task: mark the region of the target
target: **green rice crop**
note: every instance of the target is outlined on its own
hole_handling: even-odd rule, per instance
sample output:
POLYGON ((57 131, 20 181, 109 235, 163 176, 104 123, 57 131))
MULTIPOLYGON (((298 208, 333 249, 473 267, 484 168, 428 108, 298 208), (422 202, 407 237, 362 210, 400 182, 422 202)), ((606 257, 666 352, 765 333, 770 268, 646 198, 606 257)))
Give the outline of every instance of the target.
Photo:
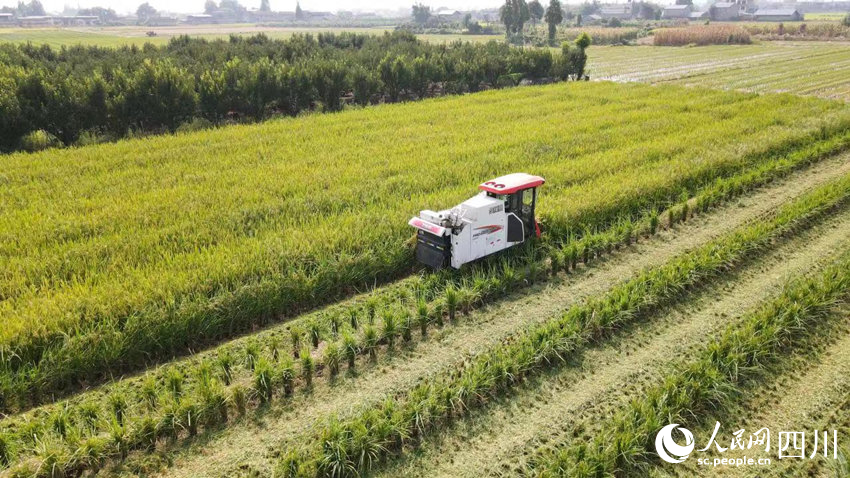
MULTIPOLYGON (((399 451, 405 442, 439 428, 441 424, 487 403, 491 397, 509 392, 527 377, 546 369, 554 362, 564 361, 569 353, 612 330, 620 328, 646 312, 668 304, 694 287, 765 250, 778 238, 807 226, 829 211, 846 204, 850 194, 850 174, 810 192, 788 204, 771 217, 744 226, 693 251, 681 255, 662 266, 645 270, 636 277, 617 286, 604 295, 572 308, 562 316, 533 327, 491 349, 464 361, 459 367, 438 373, 411 389, 388 398, 379 405, 361 410, 345 420, 333 417, 311 437, 305 440, 301 452, 285 452, 282 473, 295 469, 298 476, 326 475, 347 476, 368 472, 388 455, 399 451)), ((838 290, 846 289, 846 279, 830 286, 838 290)), ((847 263, 842 263, 847 280, 847 263)))
MULTIPOLYGON (((143 414, 135 416, 133 420, 149 421, 161 394, 179 402, 183 393, 184 376, 197 379, 192 392, 201 395, 201 400, 206 402, 220 400, 221 392, 211 398, 207 390, 216 388, 211 363, 216 363, 220 380, 227 386, 240 377, 236 364, 243 363, 244 369, 250 371, 257 358, 262 359, 263 349, 268 347, 273 362, 279 335, 270 335, 264 338, 252 337, 247 340, 244 349, 237 351, 231 346, 222 347, 209 359, 207 354, 199 361, 186 364, 191 372, 183 373, 173 368, 147 374, 141 381, 136 392, 131 386, 124 395, 142 405, 143 414), (180 393, 174 395, 173 389, 179 389, 180 393), (165 389, 160 392, 160 382, 165 389)), ((759 168, 728 178, 719 178, 699 192, 691 201, 703 212, 715 205, 821 158, 841 141, 834 139, 835 144, 824 142, 762 164, 759 168)), ((440 302, 444 298, 434 291, 426 296, 438 302, 430 310, 422 292, 412 294, 397 290, 397 286, 413 287, 415 291, 424 283, 431 283, 430 279, 403 281, 370 296, 361 309, 356 304, 346 309, 334 308, 307 320, 317 322, 319 316, 326 315, 329 322, 332 317, 347 316, 356 318, 360 313, 373 316, 388 306, 397 309, 397 299, 416 297, 410 304, 411 311, 415 305, 423 332, 433 321, 439 325, 446 310, 440 302)), ((479 292, 475 293, 485 301, 492 296, 500 296, 512 288, 522 286, 526 280, 520 280, 509 262, 502 261, 490 276, 475 274, 469 285, 479 292)), ((49 425, 38 426, 39 421, 51 419, 55 406, 41 408, 4 423, 0 433, 8 437, 7 443, 36 443, 31 437, 49 425)), ((626 243, 631 223, 620 222, 610 230, 587 234, 579 240, 567 242, 564 251, 575 250, 575 245, 581 245, 584 250, 599 254, 599 248, 610 249, 620 243, 626 243)), ((356 335, 357 326, 349 324, 349 328, 342 331, 341 347, 348 362, 349 369, 353 369, 356 356, 362 352, 376 351, 378 337, 365 332, 359 341, 356 335), (363 349, 361 343, 367 345, 373 340, 372 345, 363 349)), ((56 406, 73 408, 79 419, 75 424, 87 433, 96 434, 103 424, 98 421, 100 407, 93 401, 87 400, 80 403, 59 402, 56 406)), ((285 359, 278 367, 271 386, 281 389, 284 397, 290 396, 294 386, 295 371, 290 359, 285 359)), ((230 391, 230 403, 239 417, 245 414, 248 403, 243 385, 238 383, 230 391)), ((178 422, 174 422, 174 413, 168 412, 159 421, 159 436, 173 436, 179 433, 178 422)), ((632 234, 641 234, 644 228, 651 228, 651 222, 658 217, 654 211, 649 211, 649 227, 638 222, 632 234)), ((255 384, 249 389, 259 402, 269 394, 255 384)), ((288 327, 295 337, 301 337, 304 333, 297 322, 288 327)), ((326 360, 324 364, 329 370, 332 365, 326 360)), ((299 348, 296 343, 293 348, 297 355, 299 348)), ((331 341, 328 345, 328 350, 336 343, 331 341)), ((530 273, 523 269, 522 277, 530 273)), ((322 337, 330 341, 332 337, 322 337)))
MULTIPOLYGON (((540 210, 552 234, 564 238, 657 208, 710 181, 844 134, 850 125, 850 113, 836 103, 789 96, 760 96, 708 91, 659 89, 647 86, 579 83, 503 91, 271 122, 266 124, 27 155, 4 156, 0 195, 0 313, 1 385, 8 409, 44 400, 39 394, 76 388, 82 380, 94 380, 198 347, 340 297, 371 284, 408 274, 413 266, 406 220, 420 209, 449 207, 470 196, 480 180, 519 169, 546 176, 540 210)), ((467 310, 478 298, 459 297, 461 310, 467 310)))

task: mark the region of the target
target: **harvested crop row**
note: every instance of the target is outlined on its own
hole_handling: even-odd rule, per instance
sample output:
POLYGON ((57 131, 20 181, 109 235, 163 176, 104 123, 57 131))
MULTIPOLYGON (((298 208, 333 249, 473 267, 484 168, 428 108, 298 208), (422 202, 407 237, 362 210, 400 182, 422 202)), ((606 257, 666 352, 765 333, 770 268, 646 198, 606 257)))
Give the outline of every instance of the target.
MULTIPOLYGON (((788 278, 819 270, 834 261, 840 251, 850 248, 850 209, 844 208, 798 234, 788 238, 732 271, 719 277, 651 317, 628 325, 606 340, 590 344, 572 357, 566 366, 554 367, 527 381, 509 396, 503 397, 444 428, 439 435, 424 439, 415 452, 392 459, 376 475, 381 477, 408 476, 413 477, 450 476, 459 477, 521 475, 534 450, 544 443, 558 443, 566 438, 589 440, 595 435, 596 427, 656 383, 673 364, 690 361, 709 337, 715 337, 742 313, 778 295, 788 278)), ((743 211, 751 208, 753 200, 748 198, 738 206, 743 211)), ((189 468, 177 465, 174 476, 189 468)), ((613 262, 629 262, 629 257, 618 257, 613 262)), ((256 463, 245 459, 242 463, 256 463)))
MULTIPOLYGON (((752 431, 765 427, 772 430, 806 430, 807 447, 814 430, 838 430, 840 446, 847 443, 843 429, 850 418, 850 321, 846 320, 833 327, 826 327, 789 358, 771 369, 776 371, 746 387, 740 399, 715 417, 722 422, 729 421, 724 417, 735 417, 736 427, 752 431)), ((821 453, 806 460, 774 460, 769 468, 763 467, 757 473, 761 476, 826 476, 826 470, 837 464, 831 452, 824 458, 821 446, 821 453)), ((714 421, 703 420, 693 432, 702 436, 710 436, 715 425, 714 421)), ((706 475, 693 461, 687 459, 680 468, 689 475, 706 475)), ((728 467, 722 472, 729 476, 754 476, 753 469, 728 467)), ((722 454, 722 458, 738 459, 750 450, 729 450, 722 454)), ((836 313, 850 320, 850 304, 841 303, 836 313)), ((720 454, 712 453, 704 458, 713 459, 720 454)))
POLYGON ((846 47, 838 44, 793 42, 767 42, 759 44, 736 46, 709 46, 698 48, 665 48, 642 46, 627 49, 602 47, 594 49, 588 69, 591 77, 624 81, 638 81, 652 83, 673 83, 683 85, 760 92, 785 92, 845 100, 850 99, 850 83, 847 79, 849 54, 846 47))
MULTIPOLYGON (((432 183, 451 188, 450 192, 432 185, 426 196, 379 207, 377 202, 366 209, 383 217, 392 208, 394 218, 368 230, 374 237, 342 240, 338 221, 354 220, 353 205, 330 215, 318 214, 297 227, 291 224, 283 240, 275 231, 293 217, 304 217, 295 210, 270 212, 264 194, 248 199, 241 195, 235 209, 245 209, 245 201, 264 211, 248 232, 241 226, 220 228, 200 243, 186 244, 181 233, 172 236, 176 242, 161 243, 149 229, 129 222, 126 232, 95 214, 91 230, 71 233, 62 240, 40 236, 39 229, 53 220, 45 217, 16 233, 8 244, 38 249, 51 260, 29 262, 26 251, 7 251, 15 257, 3 288, 6 299, 0 303, 7 339, 0 385, 8 402, 0 405, 10 410, 49 399, 45 394, 77 389, 81 380, 101 380, 108 373, 136 369, 150 362, 276 319, 278 311, 289 308, 293 311, 330 300, 381 275, 384 279, 408 270, 410 254, 402 239, 409 235, 401 215, 421 207, 427 198, 458 196, 465 187, 444 179, 432 183), (316 252, 335 250, 345 242, 350 253, 315 262, 316 252), (282 271, 278 268, 295 250, 300 258, 293 263, 314 265, 282 271), (343 241, 331 244, 319 238, 323 229, 318 220, 337 232, 327 234, 343 241), (106 276, 100 270, 104 250, 116 264, 106 276), (168 259, 168 264, 150 263, 159 253, 141 254, 149 246, 168 259), (69 254, 87 256, 92 260, 54 263, 69 254), (250 278, 229 275, 251 264, 250 278), (172 287, 193 289, 188 296, 175 295, 172 287), (38 319, 27 319, 22 307, 37 311, 38 319), (89 263, 90 269, 56 271, 89 263), (192 272, 178 273, 185 258, 192 272), (391 247, 372 252, 369 247, 390 243, 391 247), (312 237, 295 232, 303 225, 312 237), (117 278, 126 271, 136 278, 117 278), (153 296, 147 293, 149 286, 159 290, 153 296), (393 258, 379 265, 388 252, 393 258), (104 235, 90 234, 105 227, 104 235), (163 278, 157 283, 149 282, 152 277, 163 278), (268 254, 279 254, 271 263, 268 254), (53 278, 42 275, 53 270, 53 278)), ((593 128, 578 125, 573 141, 547 140, 547 152, 541 152, 540 169, 553 180, 544 213, 553 236, 562 238, 643 214, 649 209, 662 208, 678 199, 683 190, 692 192, 716 178, 761 165, 788 154, 817 150, 815 156, 842 149, 847 141, 845 120, 811 121, 820 126, 807 129, 805 134, 776 132, 787 129, 777 117, 763 131, 748 124, 764 120, 764 110, 747 117, 747 127, 729 126, 737 134, 754 134, 766 142, 758 146, 747 146, 742 157, 737 143, 731 156, 723 152, 707 153, 701 160, 685 159, 694 152, 681 153, 681 131, 671 131, 669 138, 652 146, 656 150, 641 161, 629 156, 647 147, 646 141, 618 146, 613 137, 592 145, 585 144, 593 128), (599 154, 612 157, 609 166, 597 162, 584 171, 577 167, 568 171, 555 166, 563 153, 551 154, 553 148, 570 151, 576 144, 583 143, 581 154, 599 159, 599 154), (601 201, 596 191, 612 191, 608 200, 601 201), (636 169, 614 172, 625 163, 636 169), (661 161, 668 152, 676 159, 661 161)), ((745 103, 761 109, 762 98, 732 96, 723 99, 711 98, 712 107, 699 102, 687 105, 686 110, 716 108, 718 117, 729 117, 745 103)), ((473 124, 492 105, 501 108, 506 100, 529 107, 540 103, 533 95, 501 92, 516 99, 484 96, 470 108, 473 124)), ((333 194, 335 204, 350 204, 350 198, 364 194, 361 185, 337 180, 333 194)), ((196 220, 183 219, 177 230, 197 231, 223 219, 213 216, 215 209, 205 208, 196 220)), ((637 99, 619 104, 623 116, 610 124, 621 129, 636 115, 645 119, 637 99)), ((593 86, 584 98, 591 109, 597 100, 610 104, 613 85, 593 86)), ((499 156, 528 146, 520 142, 499 146, 491 153, 499 156)), ((87 191, 93 178, 84 177, 82 189, 103 201, 113 193, 87 191)), ((650 89, 641 93, 641 102, 666 95, 650 89)), ((120 177, 116 177, 116 187, 122 194, 133 195, 120 177)), ((123 203, 140 214, 144 207, 131 203, 123 203)), ((98 157, 99 168, 110 162, 106 157, 98 157)), ((17 221, 0 217, 0 225, 5 219, 13 229, 17 221)), ((360 212, 356 221, 373 222, 360 212)), ((146 166, 128 176, 147 174, 146 166)), ((435 102, 440 108, 457 100, 435 102)), ((102 211, 108 218, 115 212, 108 208, 102 211)), ((191 148, 181 137, 172 140, 191 148)), ((561 115, 556 108, 543 114, 561 115)), ((156 221, 168 229, 166 218, 156 221)), ((632 134, 622 129, 618 138, 632 134)), ((685 142, 691 145, 702 133, 685 142)), ((322 118, 312 119, 318 122, 333 124, 322 118)), ((26 217, 19 210, 11 216, 26 217)), ((794 99, 783 99, 783 103, 796 103, 794 99)), ((424 110, 425 121, 432 116, 424 110)), ((503 120, 515 121, 512 114, 503 120)), ((408 187, 422 190, 421 184, 408 187)), ((152 203, 163 202, 151 196, 152 203)))
POLYGON ((816 277, 793 284, 779 297, 748 317, 743 325, 731 327, 718 339, 711 342, 698 360, 688 364, 668 376, 663 384, 648 392, 643 399, 637 400, 610 422, 591 444, 578 444, 543 457, 530 472, 546 476, 591 476, 597 473, 611 474, 618 470, 642 471, 651 463, 654 454, 650 452, 650 438, 664 423, 691 423, 697 417, 722 409, 740 397, 740 386, 759 377, 768 365, 777 361, 826 322, 844 319, 843 314, 830 314, 838 301, 846 301, 850 282, 850 253, 845 255, 816 277))
MULTIPOLYGON (((200 361, 178 370, 167 368, 150 374, 141 381, 131 381, 127 384, 118 383, 109 390, 99 392, 100 397, 94 401, 81 398, 36 410, 37 413, 6 420, 2 427, 13 449, 22 451, 35 446, 35 437, 42 441, 64 438, 54 436, 53 425, 57 420, 79 427, 82 416, 96 416, 101 418, 84 426, 87 435, 108 432, 111 425, 104 417, 112 416, 114 402, 126 402, 129 422, 136 423, 144 418, 161 412, 157 405, 172 401, 172 390, 179 387, 181 400, 201 402, 208 386, 198 384, 208 381, 211 374, 227 385, 240 387, 235 395, 246 394, 244 405, 231 404, 234 413, 242 406, 253 408, 267 400, 269 390, 263 388, 269 363, 293 379, 287 387, 303 387, 308 379, 299 365, 286 357, 301 350, 298 344, 312 345, 314 340, 331 343, 318 355, 316 350, 309 361, 304 353, 307 367, 326 375, 333 375, 340 370, 342 362, 354 360, 353 353, 373 353, 388 342, 386 322, 381 327, 367 325, 377 317, 388 321, 387 313, 406 314, 397 307, 387 308, 391 301, 409 302, 415 291, 391 287, 374 296, 365 304, 336 309, 305 321, 298 321, 282 334, 251 341, 244 347, 226 347, 200 361), (373 328, 371 333, 357 334, 357 323, 373 328), (357 340, 353 344, 347 339, 338 339, 356 333, 357 340), (296 345, 288 349, 289 340, 295 338, 296 345), (262 364, 256 373, 253 368, 258 361, 262 364), (371 335, 372 344, 363 340, 371 335)), ((702 211, 722 200, 729 199, 818 158, 814 155, 795 154, 764 165, 758 169, 732 178, 719 179, 690 201, 692 210, 702 211)), ((396 322, 399 340, 406 341, 425 335, 420 331, 434 326, 441 317, 416 315, 418 334, 411 334, 410 325, 396 322)), ((478 276, 468 286, 457 289, 459 295, 473 294, 480 298, 483 292, 505 278, 478 276)), ((587 245, 595 255, 605 251, 594 249, 608 243, 599 237, 604 232, 583 237, 578 243, 587 245)), ((642 235, 651 225, 636 223, 633 236, 642 235)), ((429 309, 448 311, 444 306, 446 298, 437 296, 438 305, 429 309)), ((527 270, 518 266, 517 271, 527 279, 527 270)), ((676 222, 681 218, 681 204, 675 212, 676 222)), ((423 304, 413 304, 413 312, 423 304)), ((514 281, 518 288, 522 281, 514 281)), ((279 387, 275 393, 283 393, 279 387)), ((188 431, 180 432, 185 437, 188 431)))
POLYGON ((384 403, 345 420, 331 418, 328 424, 318 429, 314 437, 306 440, 304 450, 289 449, 284 455, 279 470, 283 475, 345 475, 369 471, 387 455, 402 450, 405 442, 437 429, 442 422, 464 414, 471 408, 483 406, 491 396, 508 392, 525 377, 538 372, 552 362, 561 360, 578 346, 598 338, 632 320, 650 308, 662 305, 683 294, 688 289, 740 262, 753 252, 764 249, 774 239, 805 225, 833 207, 843 204, 850 193, 850 176, 820 188, 786 206, 772 219, 755 223, 674 260, 668 265, 647 271, 615 288, 602 297, 571 309, 564 315, 527 331, 491 350, 471 358, 457 369, 433 377, 406 393, 387 399, 384 403))

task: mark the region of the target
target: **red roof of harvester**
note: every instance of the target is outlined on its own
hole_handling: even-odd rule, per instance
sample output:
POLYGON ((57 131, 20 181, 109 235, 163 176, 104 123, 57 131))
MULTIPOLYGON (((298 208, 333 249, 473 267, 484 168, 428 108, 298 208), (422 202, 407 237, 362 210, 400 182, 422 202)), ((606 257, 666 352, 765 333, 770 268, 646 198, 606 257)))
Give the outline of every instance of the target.
POLYGON ((511 194, 528 188, 540 186, 545 183, 544 178, 523 173, 513 173, 490 180, 479 185, 478 189, 498 194, 511 194))

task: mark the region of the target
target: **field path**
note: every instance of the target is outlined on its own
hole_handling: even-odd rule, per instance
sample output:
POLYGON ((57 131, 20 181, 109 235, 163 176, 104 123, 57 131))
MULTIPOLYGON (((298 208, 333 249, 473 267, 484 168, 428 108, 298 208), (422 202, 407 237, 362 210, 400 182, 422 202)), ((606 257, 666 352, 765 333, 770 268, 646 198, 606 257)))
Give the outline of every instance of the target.
POLYGON ((844 211, 838 216, 782 245, 737 274, 733 274, 693 299, 648 323, 640 324, 619 334, 619 339, 587 350, 577 367, 561 367, 559 371, 534 382, 512 397, 504 400, 422 447, 424 451, 388 470, 381 476, 470 476, 514 474, 522 469, 526 456, 544 441, 572 432, 585 436, 592 436, 592 426, 622 407, 662 377, 671 365, 688 360, 717 333, 761 302, 777 295, 789 278, 808 273, 818 263, 827 263, 839 251, 850 249, 850 211, 844 211), (578 423, 591 425, 576 429, 578 423))
POLYGON ((358 377, 342 381, 330 388, 324 380, 319 380, 311 395, 300 395, 288 403, 278 405, 259 418, 235 424, 221 431, 212 433, 175 452, 166 452, 171 466, 162 472, 164 476, 195 477, 231 475, 237 467, 269 473, 270 455, 289 439, 296 438, 332 413, 345 414, 378 401, 389 393, 409 388, 419 380, 497 342, 526 325, 542 321, 563 310, 585 297, 603 292, 619 281, 646 267, 662 264, 671 258, 766 213, 815 186, 850 171, 850 154, 844 154, 816 165, 705 216, 696 218, 685 225, 662 233, 596 264, 582 273, 529 288, 461 319, 457 326, 447 327, 410 351, 397 353, 395 357, 384 357, 378 366, 363 369, 358 377))

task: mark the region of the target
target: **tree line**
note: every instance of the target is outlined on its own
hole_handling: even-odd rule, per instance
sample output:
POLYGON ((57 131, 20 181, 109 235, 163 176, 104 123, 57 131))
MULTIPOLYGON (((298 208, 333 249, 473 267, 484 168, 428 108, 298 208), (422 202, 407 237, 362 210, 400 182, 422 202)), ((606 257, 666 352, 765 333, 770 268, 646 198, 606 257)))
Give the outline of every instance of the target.
POLYGON ((107 48, 78 46, 55 49, 47 46, 0 44, 0 150, 36 149, 49 145, 87 144, 138 134, 170 132, 189 126, 260 120, 277 115, 296 115, 307 110, 338 111, 347 103, 360 105, 418 99, 443 94, 474 92, 484 88, 512 86, 527 78, 565 80, 583 78, 589 37, 580 38, 574 45, 564 45, 560 53, 544 49, 524 49, 497 42, 482 44, 459 42, 449 45, 432 45, 402 31, 379 36, 345 33, 294 36, 284 40, 273 40, 264 35, 210 41, 182 36, 162 46, 107 48))

